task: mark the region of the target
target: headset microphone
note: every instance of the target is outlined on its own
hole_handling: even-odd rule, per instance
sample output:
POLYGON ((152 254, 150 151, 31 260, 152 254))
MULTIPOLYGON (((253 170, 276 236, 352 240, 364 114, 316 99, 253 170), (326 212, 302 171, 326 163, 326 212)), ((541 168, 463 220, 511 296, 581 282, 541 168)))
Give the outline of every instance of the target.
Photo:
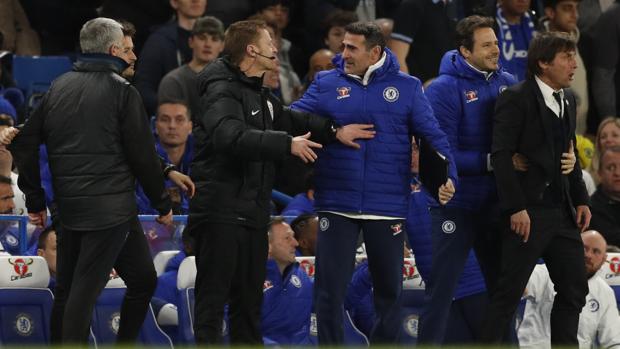
POLYGON ((272 56, 267 56, 260 53, 256 51, 254 51, 255 54, 264 58, 271 59, 269 60, 274 60, 278 57, 272 56))

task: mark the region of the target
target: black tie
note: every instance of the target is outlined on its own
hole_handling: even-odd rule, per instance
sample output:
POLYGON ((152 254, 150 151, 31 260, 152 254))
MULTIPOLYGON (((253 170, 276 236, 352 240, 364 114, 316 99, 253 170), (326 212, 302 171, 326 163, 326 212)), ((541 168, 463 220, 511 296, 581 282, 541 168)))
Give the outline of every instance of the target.
POLYGON ((563 116, 563 107, 562 98, 559 92, 553 92, 553 96, 558 104, 560 108, 559 113, 559 117, 562 118, 563 116))

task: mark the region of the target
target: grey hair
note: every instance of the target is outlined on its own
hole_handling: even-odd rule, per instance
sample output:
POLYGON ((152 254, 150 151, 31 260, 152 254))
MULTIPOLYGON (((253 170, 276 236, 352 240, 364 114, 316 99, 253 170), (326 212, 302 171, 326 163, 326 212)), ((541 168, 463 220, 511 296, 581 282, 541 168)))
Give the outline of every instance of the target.
POLYGON ((110 46, 115 45, 121 47, 123 38, 123 28, 121 24, 114 20, 108 18, 100 17, 88 21, 84 24, 80 32, 80 44, 82 53, 108 53, 110 46))

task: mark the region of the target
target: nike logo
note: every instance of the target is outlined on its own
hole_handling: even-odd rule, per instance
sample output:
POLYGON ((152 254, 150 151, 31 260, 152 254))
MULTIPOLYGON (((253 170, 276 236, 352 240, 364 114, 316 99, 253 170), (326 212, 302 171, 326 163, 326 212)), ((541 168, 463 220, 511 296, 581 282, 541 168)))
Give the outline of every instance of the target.
POLYGON ((251 111, 251 115, 253 116, 259 113, 260 111, 261 110, 256 110, 254 111, 255 110, 251 111))

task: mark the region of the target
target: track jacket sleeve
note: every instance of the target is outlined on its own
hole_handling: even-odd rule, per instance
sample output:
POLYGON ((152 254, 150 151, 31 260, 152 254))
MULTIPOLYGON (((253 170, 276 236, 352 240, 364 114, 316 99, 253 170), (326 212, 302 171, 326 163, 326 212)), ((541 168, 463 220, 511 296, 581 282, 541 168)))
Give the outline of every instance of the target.
POLYGON ((459 149, 459 133, 463 111, 459 98, 460 94, 455 82, 449 81, 440 77, 429 86, 425 92, 428 99, 431 105, 435 116, 441 128, 446 134, 458 171, 459 175, 482 175, 487 173, 487 159, 488 153, 474 150, 463 150, 459 149))
POLYGON ((415 135, 423 138, 432 145, 435 150, 445 156, 449 161, 448 177, 451 178, 455 185, 458 181, 457 168, 455 163, 455 159, 450 149, 450 145, 446 135, 442 130, 434 115, 433 111, 428 100, 423 91, 421 83, 416 79, 414 88, 414 92, 410 117, 410 127, 415 135))

